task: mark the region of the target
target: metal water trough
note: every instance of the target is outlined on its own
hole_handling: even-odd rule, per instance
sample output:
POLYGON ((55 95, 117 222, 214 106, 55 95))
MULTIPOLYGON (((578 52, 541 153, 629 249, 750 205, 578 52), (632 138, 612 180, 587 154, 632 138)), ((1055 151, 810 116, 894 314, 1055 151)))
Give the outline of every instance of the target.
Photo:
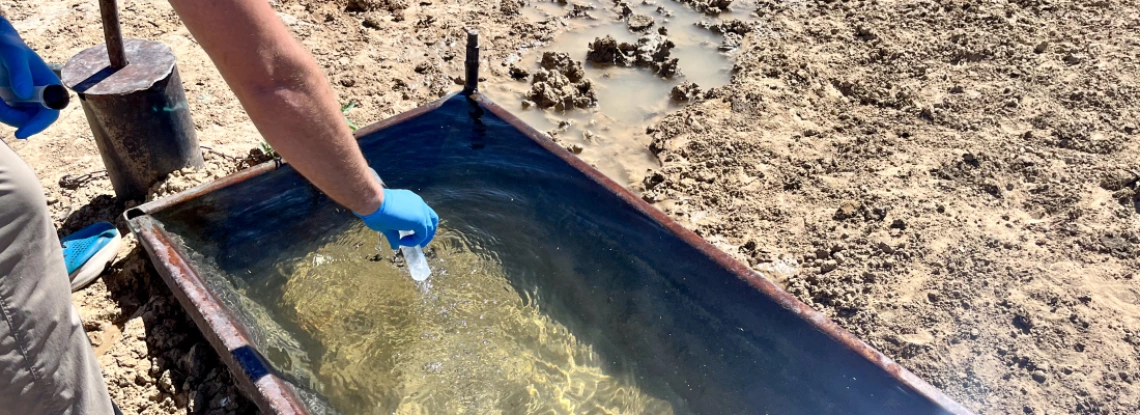
MULTIPOLYGON (((620 255, 617 264, 629 264, 619 278, 563 277, 545 283, 566 297, 571 311, 579 313, 585 326, 618 319, 636 334, 616 333, 615 347, 643 355, 638 365, 640 375, 657 380, 683 398, 689 411, 696 413, 903 414, 968 414, 968 410, 803 303, 727 255, 481 95, 473 92, 450 96, 359 130, 357 135, 366 156, 383 177, 398 177, 404 187, 428 192, 449 174, 481 179, 480 186, 509 186, 547 202, 539 208, 560 212, 556 220, 567 222, 566 233, 587 232, 606 237, 579 246, 579 255, 620 255), (528 182, 525 172, 495 182, 478 166, 493 165, 505 172, 520 163, 550 171, 560 178, 557 183, 528 182), (384 155, 410 146, 431 157, 417 166, 385 159, 384 155), (610 295, 609 305, 585 304, 575 310, 576 299, 610 295), (432 130, 414 141, 406 138, 412 131, 432 130), (630 298, 629 286, 645 297, 630 298)), ((267 163, 177 195, 126 211, 127 221, 162 276, 238 380, 240 387, 266 414, 311 414, 307 396, 269 364, 258 344, 258 327, 250 327, 239 304, 226 300, 234 295, 213 279, 228 272, 202 266, 204 262, 228 263, 240 270, 242 257, 198 252, 188 246, 187 238, 229 246, 248 246, 254 241, 315 238, 330 229, 308 229, 303 222, 314 215, 342 215, 345 223, 356 220, 310 186, 287 164, 267 163)))

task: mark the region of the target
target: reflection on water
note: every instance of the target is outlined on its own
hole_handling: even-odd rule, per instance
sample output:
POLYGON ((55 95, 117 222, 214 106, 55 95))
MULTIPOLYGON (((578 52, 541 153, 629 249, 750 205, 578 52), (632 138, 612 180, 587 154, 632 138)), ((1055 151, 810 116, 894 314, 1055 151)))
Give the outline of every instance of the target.
POLYGON ((429 251, 430 266, 438 272, 428 281, 432 286, 417 285, 386 247, 378 251, 377 234, 359 225, 292 263, 281 263, 278 270, 289 273, 273 311, 288 316, 317 343, 318 355, 311 353, 312 367, 297 367, 305 358, 278 356, 273 364, 313 376, 318 390, 339 411, 352 414, 473 413, 620 413, 673 414, 670 403, 645 393, 627 376, 606 372, 595 350, 541 311, 542 300, 534 294, 521 295, 511 286, 494 254, 483 252, 463 235, 443 227, 429 251))
MULTIPOLYGON (((558 131, 558 137, 562 142, 580 144, 584 150, 579 156, 625 187, 640 182, 646 171, 657 167, 657 162, 648 149, 650 139, 645 133, 646 128, 668 112, 679 107, 669 100, 671 88, 683 81, 694 82, 704 90, 725 85, 730 81, 732 65, 727 55, 717 50, 723 37, 696 25, 700 22, 735 18, 748 19, 747 6, 738 5, 732 13, 725 13, 715 18, 701 14, 673 0, 663 0, 650 5, 640 1, 628 2, 636 13, 653 17, 656 23, 651 32, 662 26, 668 29, 668 38, 677 44, 671 55, 678 58, 681 75, 671 79, 661 79, 648 70, 637 68, 594 65, 584 61, 590 41, 609 35, 621 42, 635 42, 640 35, 630 31, 609 8, 608 2, 596 0, 582 3, 595 5, 596 9, 589 12, 596 20, 582 18, 562 19, 569 27, 550 42, 537 49, 524 52, 518 65, 532 72, 538 68, 537 62, 544 51, 567 52, 576 60, 585 62, 587 78, 592 80, 597 91, 598 107, 588 110, 577 110, 564 113, 534 108, 522 109, 520 103, 530 89, 529 82, 504 81, 487 85, 482 92, 540 131, 558 131), (567 129, 558 126, 565 121, 572 122, 567 129), (657 11, 659 7, 669 13, 669 18, 657 11)), ((571 7, 553 2, 536 1, 523 8, 524 15, 534 22, 566 16, 571 7)))

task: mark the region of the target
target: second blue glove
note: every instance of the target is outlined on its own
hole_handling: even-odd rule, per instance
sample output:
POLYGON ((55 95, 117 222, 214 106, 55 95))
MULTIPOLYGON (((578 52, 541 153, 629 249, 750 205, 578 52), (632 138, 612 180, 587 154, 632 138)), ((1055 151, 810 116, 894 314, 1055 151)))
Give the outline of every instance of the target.
MULTIPOLYGON (((10 87, 13 93, 22 98, 30 98, 35 86, 61 84, 60 80, 42 59, 24 43, 12 25, 0 16, 0 65, 4 66, 0 70, 0 86, 10 87)), ((19 139, 25 139, 44 130, 59 118, 59 111, 38 106, 12 106, 0 100, 0 122, 16 127, 15 135, 19 139)))

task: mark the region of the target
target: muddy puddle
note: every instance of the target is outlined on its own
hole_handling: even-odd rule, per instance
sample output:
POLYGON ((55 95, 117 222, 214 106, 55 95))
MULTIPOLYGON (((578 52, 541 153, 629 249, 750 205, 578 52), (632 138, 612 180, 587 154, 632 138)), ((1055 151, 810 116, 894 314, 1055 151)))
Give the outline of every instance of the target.
POLYGON ((737 3, 732 10, 715 17, 703 14, 675 1, 661 1, 651 4, 630 2, 632 13, 652 17, 654 26, 641 32, 633 32, 610 2, 596 1, 581 3, 595 7, 587 12, 588 16, 567 17, 574 5, 562 5, 556 2, 534 1, 521 10, 532 22, 559 20, 567 28, 546 45, 522 51, 515 65, 532 73, 536 71, 544 52, 563 52, 584 63, 585 75, 593 84, 597 100, 596 107, 559 111, 522 105, 531 88, 530 80, 492 82, 481 88, 484 93, 538 130, 551 133, 565 146, 581 151, 579 156, 622 185, 630 187, 641 181, 647 171, 657 167, 657 162, 648 149, 650 138, 645 132, 646 128, 680 105, 670 100, 671 89, 683 82, 695 83, 703 90, 727 84, 731 77, 731 51, 720 50, 724 37, 697 24, 703 22, 715 22, 733 19, 748 20, 752 6, 737 3), (676 45, 670 55, 678 59, 679 73, 671 78, 661 78, 646 68, 596 64, 586 61, 589 44, 597 38, 609 35, 619 42, 636 43, 639 37, 649 33, 656 34, 663 26, 666 31, 666 37, 676 45))

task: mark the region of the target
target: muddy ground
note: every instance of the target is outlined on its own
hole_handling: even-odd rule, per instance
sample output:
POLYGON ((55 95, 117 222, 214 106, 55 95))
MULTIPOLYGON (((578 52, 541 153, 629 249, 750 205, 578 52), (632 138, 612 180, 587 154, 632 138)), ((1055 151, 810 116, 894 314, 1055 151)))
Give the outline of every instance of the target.
MULTIPOLYGON (((735 63, 731 83, 695 94, 682 91, 688 105, 647 124, 645 140, 662 165, 633 188, 670 215, 784 287, 974 411, 987 414, 1140 413, 1140 192, 1140 144, 1136 141, 1140 10, 1134 2, 1012 1, 753 1, 731 1, 730 9, 750 11, 758 29, 733 31, 729 56, 735 63)), ((488 84, 511 82, 510 62, 540 59, 532 50, 583 19, 620 17, 621 7, 607 2, 592 10, 567 6, 569 18, 535 19, 522 1, 454 1, 343 0, 274 2, 280 16, 323 65, 342 102, 359 102, 347 117, 360 126, 412 108, 460 87, 465 26, 481 30, 488 84)), ((126 413, 249 413, 254 407, 236 392, 228 375, 129 236, 120 258, 100 281, 73 296, 101 360, 112 395, 126 413)), ((157 198, 238 170, 262 140, 208 59, 164 1, 122 1, 121 14, 125 36, 163 41, 174 48, 201 144, 208 147, 206 170, 177 175, 154 189, 157 198)), ((81 109, 73 104, 50 130, 25 142, 9 142, 40 176, 62 235, 100 219, 116 222, 125 205, 115 199, 81 109)), ((50 61, 61 62, 102 39, 95 1, 0 2, 28 43, 50 61)), ((686 1, 713 16, 726 1, 686 1)))

